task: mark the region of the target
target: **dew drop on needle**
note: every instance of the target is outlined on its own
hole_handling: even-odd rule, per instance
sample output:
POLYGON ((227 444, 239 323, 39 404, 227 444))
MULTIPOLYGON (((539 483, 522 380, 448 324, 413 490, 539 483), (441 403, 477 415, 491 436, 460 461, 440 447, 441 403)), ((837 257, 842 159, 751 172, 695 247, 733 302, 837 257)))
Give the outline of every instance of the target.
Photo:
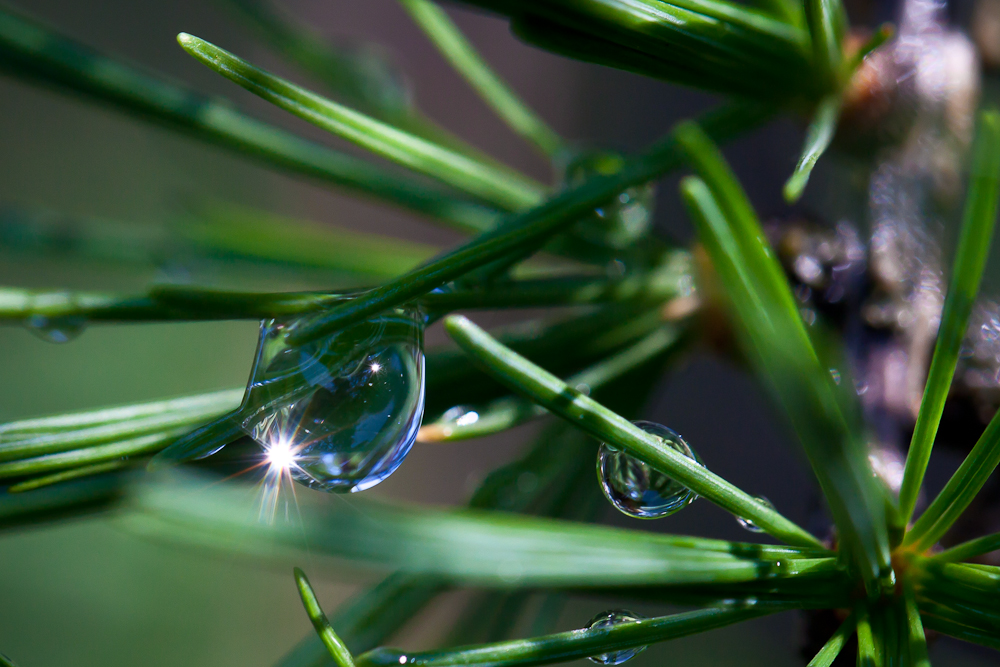
MULTIPOLYGON (((737 516, 736 519, 739 525, 743 528, 754 533, 762 533, 765 531, 756 525, 753 521, 737 516)), ((754 498, 764 505, 771 509, 775 509, 774 505, 769 499, 764 496, 759 495, 754 498)))
POLYGON ((81 316, 71 316, 51 317, 43 315, 34 315, 25 320, 25 326, 31 333, 45 341, 55 343, 67 343, 79 336, 86 327, 87 319, 81 316))
MULTIPOLYGON (((606 443, 602 443, 598 453, 597 471, 603 492, 610 502, 621 512, 636 518, 659 518, 668 516, 684 508, 696 499, 697 495, 679 482, 642 461, 606 443)), ((657 437, 666 445, 701 464, 691 447, 676 433, 663 425, 646 421, 635 421, 635 426, 657 437)))
MULTIPOLYGON (((643 620, 643 616, 624 609, 613 609, 601 613, 592 618, 585 628, 589 630, 610 628, 625 623, 631 623, 643 620)), ((590 656, 590 660, 596 663, 606 665, 619 665, 629 660, 647 648, 643 646, 639 646, 618 651, 590 656)))
POLYGON ((357 492, 378 484, 396 470, 411 449, 424 414, 424 393, 423 316, 417 308, 403 307, 383 313, 374 318, 300 346, 288 346, 284 333, 293 320, 263 320, 255 360, 241 412, 241 427, 263 447, 270 461, 276 451, 291 477, 307 486, 331 492, 357 492))

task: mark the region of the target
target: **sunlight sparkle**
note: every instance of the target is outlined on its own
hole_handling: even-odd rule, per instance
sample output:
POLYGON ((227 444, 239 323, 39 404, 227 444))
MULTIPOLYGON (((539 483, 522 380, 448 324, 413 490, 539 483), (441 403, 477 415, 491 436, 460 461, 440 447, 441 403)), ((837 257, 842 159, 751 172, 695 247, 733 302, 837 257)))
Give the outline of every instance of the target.
POLYGON ((296 453, 293 450, 289 442, 284 439, 279 439, 267 449, 265 456, 271 472, 279 474, 289 470, 295 466, 296 453))

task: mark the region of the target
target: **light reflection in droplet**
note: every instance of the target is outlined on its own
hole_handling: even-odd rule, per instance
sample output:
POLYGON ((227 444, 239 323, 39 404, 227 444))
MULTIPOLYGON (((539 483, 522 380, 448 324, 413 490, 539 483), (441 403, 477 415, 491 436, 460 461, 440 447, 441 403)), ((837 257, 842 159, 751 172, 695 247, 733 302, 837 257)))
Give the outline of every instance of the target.
POLYGON ((264 477, 261 483, 259 510, 259 521, 274 523, 282 496, 283 486, 287 484, 291 489, 292 477, 292 471, 297 468, 297 452, 289 440, 283 437, 278 437, 264 448, 263 461, 262 465, 266 466, 264 477))
MULTIPOLYGON (((603 442, 598 452, 597 471, 603 492, 616 509, 631 517, 647 519, 666 517, 684 508, 696 499, 697 495, 679 482, 642 461, 603 442)), ((646 421, 635 421, 634 425, 660 439, 663 444, 701 464, 696 454, 682 437, 663 425, 646 421)))
POLYGON ((474 424, 479 421, 479 414, 474 411, 469 411, 459 417, 455 420, 455 424, 459 426, 466 426, 474 424))
POLYGON ((263 321, 255 364, 241 411, 241 428, 261 445, 269 471, 286 472, 290 478, 311 488, 340 493, 362 491, 386 479, 402 462, 414 443, 423 413, 424 398, 422 334, 424 316, 414 308, 398 308, 301 346, 289 346, 283 332, 289 322, 278 320, 263 321))

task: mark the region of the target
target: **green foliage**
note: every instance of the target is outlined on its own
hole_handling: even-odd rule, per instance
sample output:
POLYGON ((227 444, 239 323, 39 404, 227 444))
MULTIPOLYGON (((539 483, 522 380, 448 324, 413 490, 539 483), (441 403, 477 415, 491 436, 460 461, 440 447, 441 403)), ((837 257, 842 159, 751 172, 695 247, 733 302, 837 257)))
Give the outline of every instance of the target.
POLYGON ((479 228, 490 215, 489 210, 405 176, 399 175, 366 161, 321 146, 242 114, 226 102, 204 96, 101 54, 13 13, 0 9, 0 68, 29 81, 56 86, 188 134, 198 139, 221 145, 261 160, 268 164, 399 205, 422 214, 444 219, 456 225, 479 228))
POLYGON ((814 350, 785 277, 747 199, 716 148, 695 125, 687 124, 678 130, 701 179, 689 178, 682 183, 682 193, 702 240, 732 304, 747 358, 757 367, 781 403, 806 452, 832 512, 845 548, 840 552, 850 557, 869 586, 886 572, 889 565, 889 547, 884 518, 884 501, 867 461, 857 424, 852 423, 843 397, 814 350))
MULTIPOLYGON (((180 233, 200 256, 227 252, 266 266, 320 269, 351 280, 313 292, 225 291, 202 286, 155 286, 128 294, 0 288, 0 320, 52 328, 119 322, 283 318, 282 350, 361 330, 387 309, 411 305, 439 320, 457 345, 427 351, 425 442, 475 438, 549 415, 557 417, 523 456, 488 475, 464 509, 431 508, 372 501, 302 502, 299 526, 248 522, 246 485, 218 481, 244 433, 236 412, 242 389, 0 424, 0 525, 12 528, 114 507, 141 534, 271 559, 312 550, 346 565, 393 572, 328 619, 302 570, 294 576, 315 631, 280 663, 284 666, 546 665, 648 645, 789 609, 839 609, 846 619, 808 665, 829 666, 856 635, 859 665, 928 665, 924 627, 997 649, 999 569, 964 562, 1000 546, 995 534, 931 554, 1000 462, 1000 416, 995 417, 958 471, 914 525, 909 528, 985 264, 1000 195, 1000 114, 985 112, 979 124, 966 209, 936 346, 898 499, 874 476, 857 397, 829 375, 839 350, 805 325, 786 277, 750 203, 716 144, 750 131, 779 112, 812 116, 801 157, 784 190, 789 202, 801 197, 815 163, 834 141, 846 88, 864 56, 891 35, 881 29, 857 55, 845 53, 846 16, 840 0, 770 0, 758 8, 720 0, 478 0, 470 3, 509 17, 517 35, 555 52, 722 94, 731 100, 700 118, 683 122, 643 152, 555 188, 491 159, 432 123, 414 107, 394 67, 361 49, 326 43, 283 16, 265 0, 227 1, 279 54, 324 86, 333 100, 276 76, 197 37, 181 33, 177 40, 190 55, 242 87, 397 167, 340 153, 255 120, 222 100, 206 97, 92 50, 10 11, 0 10, 0 68, 31 82, 47 84, 262 161, 475 234, 451 250, 321 227, 236 207, 198 206, 186 217, 180 233), (816 536, 631 421, 658 377, 700 334, 693 313, 705 307, 716 283, 740 356, 768 390, 806 454, 835 525, 834 536, 816 536), (595 441, 617 448, 785 544, 734 542, 601 526, 596 522, 595 441), (658 241, 644 228, 620 247, 608 240, 627 192, 681 169, 691 170, 679 187, 711 269, 695 275, 689 251, 658 241), (697 609, 608 627, 553 633, 540 614, 532 639, 506 639, 530 594, 544 593, 543 610, 557 609, 565 594, 582 591, 680 604, 697 609), (500 610, 485 643, 413 654, 382 645, 443 590, 482 587, 473 609, 500 610), (562 313, 489 333, 455 310, 548 308, 562 313), (607 277, 606 266, 621 253, 630 259, 623 276, 607 277), (453 416, 460 406, 477 413, 474 422, 453 416), (581 221, 610 233, 587 236, 581 221)), ((574 151, 494 73, 443 10, 427 0, 400 1, 451 64, 512 130, 540 150, 558 174, 574 151)), ((486 623, 472 612, 454 634, 457 642, 486 623)), ((298 391, 304 373, 281 376, 298 391)))
MULTIPOLYGON (((965 332, 984 269, 993 233, 997 209, 997 199, 1000 194, 1000 114, 989 113, 982 115, 972 169, 972 177, 957 250, 937 343, 928 375, 927 386, 908 454, 900 496, 900 520, 905 523, 910 518, 929 458, 965 332)), ((985 442, 975 450, 977 454, 991 447, 985 442)), ((940 512, 940 505, 927 517, 925 523, 940 512)), ((916 536, 924 531, 922 526, 916 536)), ((949 489, 949 496, 955 489, 949 489)))

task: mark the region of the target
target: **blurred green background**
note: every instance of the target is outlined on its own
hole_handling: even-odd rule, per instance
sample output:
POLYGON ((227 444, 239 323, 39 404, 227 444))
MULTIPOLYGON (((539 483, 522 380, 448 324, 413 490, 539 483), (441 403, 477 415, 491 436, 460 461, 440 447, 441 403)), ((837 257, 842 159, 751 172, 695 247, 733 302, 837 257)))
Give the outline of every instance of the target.
MULTIPOLYGON (((305 566, 328 610, 376 574, 343 571, 307 555, 296 561, 264 563, 146 541, 118 528, 113 518, 104 517, 0 534, 0 648, 23 667, 138 665, 269 665, 310 630, 291 577, 291 565, 305 566)), ((207 196, 358 229, 445 245, 459 237, 395 211, 259 168, 236 157, 71 97, 0 77, 0 205, 107 219, 154 230, 168 224, 185 200, 207 196)), ((17 326, 0 329, 0 421, 242 385, 246 380, 257 333, 253 322, 93 327, 69 345, 50 345, 17 326)), ((706 96, 552 56, 519 44, 499 20, 457 9, 451 13, 502 75, 566 137, 632 151, 706 103, 706 96)), ((685 434, 715 471, 753 492, 766 494, 795 521, 807 520, 810 482, 750 380, 718 362, 699 356, 663 382, 647 412, 685 434)), ((16 5, 82 41, 167 73, 202 90, 224 94, 258 116, 336 145, 312 128, 281 113, 204 69, 177 48, 174 35, 185 30, 301 81, 216 4, 194 1, 26 0, 16 5)), ((547 178, 545 164, 488 112, 391 0, 292 0, 287 9, 329 37, 372 39, 384 44, 411 79, 418 105, 441 123, 501 159, 540 178, 547 178)), ((536 430, 530 427, 484 441, 416 447, 401 470, 372 493, 439 503, 459 503, 486 472, 510 457, 536 430)), ((789 614, 650 648, 631 664, 796 665, 800 619, 789 614)), ((135 290, 164 275, 164 267, 107 261, 67 262, 0 247, 0 284, 27 287, 135 290)), ((779 207, 779 184, 795 158, 799 129, 780 121, 731 151, 736 166, 750 164, 747 186, 765 215, 779 207)), ((393 643, 410 648, 431 647, 461 608, 461 593, 444 597, 393 643)), ((745 538, 729 516, 700 502, 677 518, 648 528, 745 538)), ((683 238, 690 233, 677 208, 671 181, 663 186, 657 223, 665 233, 683 238)), ((559 629, 579 627, 608 604, 600 600, 578 600, 565 610, 559 629)), ((970 651, 942 644, 936 650, 978 665, 970 651)), ((275 286, 296 286, 312 282, 276 270, 275 286)), ((194 276, 201 281, 226 281, 225 265, 194 276)), ((441 332, 431 330, 429 340, 442 341, 441 332)))

